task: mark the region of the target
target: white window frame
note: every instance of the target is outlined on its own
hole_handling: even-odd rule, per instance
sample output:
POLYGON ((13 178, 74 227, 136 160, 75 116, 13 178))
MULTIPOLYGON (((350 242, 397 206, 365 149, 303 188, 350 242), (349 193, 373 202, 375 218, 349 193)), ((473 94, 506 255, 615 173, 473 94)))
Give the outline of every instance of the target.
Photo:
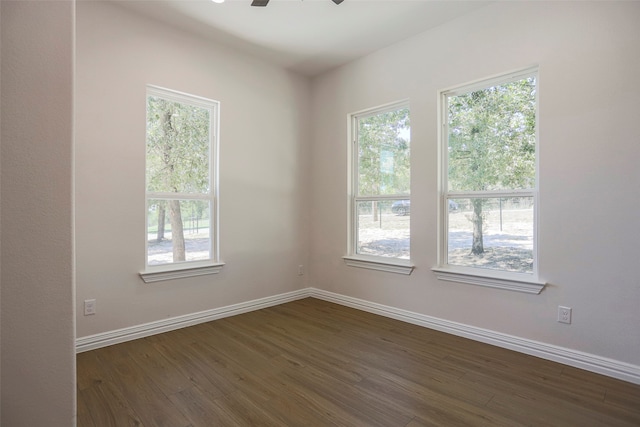
POLYGON ((168 100, 207 109, 210 113, 209 177, 210 191, 206 193, 182 193, 150 192, 146 183, 146 155, 145 159, 145 228, 144 232, 145 250, 145 270, 139 274, 145 283, 149 283, 180 278, 199 276, 218 273, 222 268, 224 263, 220 261, 219 253, 218 168, 219 115, 220 103, 214 100, 152 85, 147 85, 145 100, 150 96, 159 97, 168 100), (148 206, 149 200, 159 200, 201 200, 210 202, 210 258, 206 260, 176 262, 159 265, 148 265, 148 206))
POLYGON ((517 71, 499 75, 439 91, 438 102, 438 173, 439 177, 438 218, 438 266, 432 269, 438 279, 442 280, 535 294, 539 294, 545 286, 546 282, 539 280, 538 269, 538 221, 539 143, 538 111, 536 111, 536 139, 535 188, 522 190, 486 191, 448 191, 448 97, 459 95, 501 84, 505 84, 532 76, 536 76, 536 109, 539 110, 539 77, 538 66, 517 71), (533 272, 530 274, 452 265, 448 264, 448 200, 463 198, 480 198, 516 197, 532 197, 534 206, 533 213, 533 272))
POLYGON ((410 194, 399 194, 379 196, 358 196, 358 178, 359 174, 358 167, 358 120, 364 118, 402 108, 410 108, 409 100, 403 100, 349 114, 347 118, 348 126, 348 153, 347 157, 348 165, 347 181, 348 207, 347 240, 347 255, 342 258, 348 266, 409 275, 415 267, 410 260, 391 257, 376 256, 357 253, 357 235, 358 231, 357 202, 362 201, 377 201, 401 199, 411 199, 410 194))

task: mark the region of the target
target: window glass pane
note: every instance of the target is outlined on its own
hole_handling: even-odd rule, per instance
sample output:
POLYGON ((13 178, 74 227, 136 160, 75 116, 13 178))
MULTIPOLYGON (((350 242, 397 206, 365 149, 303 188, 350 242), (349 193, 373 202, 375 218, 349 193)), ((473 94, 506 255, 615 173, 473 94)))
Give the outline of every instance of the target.
POLYGON ((356 201, 357 223, 357 242, 356 253, 360 254, 409 259, 410 251, 410 200, 384 200, 382 201, 356 201))
POLYGON ((199 200, 149 200, 148 207, 147 237, 148 241, 148 265, 156 265, 187 261, 208 260, 212 258, 211 250, 210 211, 210 202, 199 200))
POLYGON ((147 96, 147 191, 152 192, 208 193, 210 189, 209 181, 210 159, 209 151, 210 141, 210 113, 209 109, 169 100, 154 96, 147 96))
POLYGON ((373 115, 358 119, 358 195, 380 195, 409 194, 410 188, 410 132, 409 109, 403 108, 397 110, 373 115))
POLYGON ((533 197, 516 197, 512 198, 448 199, 448 264, 453 265, 525 273, 533 273, 533 197))
POLYGON ((482 191, 535 188, 536 100, 536 78, 530 77, 517 81, 494 86, 460 95, 448 96, 448 191, 482 191))

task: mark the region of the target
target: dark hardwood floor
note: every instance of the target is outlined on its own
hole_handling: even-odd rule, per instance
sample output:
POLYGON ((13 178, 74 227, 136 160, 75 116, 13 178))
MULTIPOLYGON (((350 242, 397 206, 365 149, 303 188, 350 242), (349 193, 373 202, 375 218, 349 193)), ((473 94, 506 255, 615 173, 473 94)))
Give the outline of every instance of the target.
POLYGON ((78 354, 78 426, 351 426, 640 426, 640 386, 529 356, 315 299, 309 298, 172 332, 78 354))

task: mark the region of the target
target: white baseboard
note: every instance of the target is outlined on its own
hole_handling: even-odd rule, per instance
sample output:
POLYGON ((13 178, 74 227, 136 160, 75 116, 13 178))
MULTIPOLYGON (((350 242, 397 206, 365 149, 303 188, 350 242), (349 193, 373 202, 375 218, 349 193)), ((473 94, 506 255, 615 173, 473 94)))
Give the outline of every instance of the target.
POLYGON ((316 298, 432 329, 542 358, 637 384, 640 384, 640 366, 630 364, 579 351, 522 338, 429 316, 323 290, 314 288, 304 289, 214 309, 107 332, 76 339, 76 349, 78 353, 161 333, 269 307, 308 297, 316 298))
POLYGON ((299 290, 214 309, 208 310, 187 315, 179 316, 134 326, 84 337, 76 338, 76 352, 78 353, 153 335, 223 318, 261 309, 308 297, 310 296, 309 288, 299 290))
POLYGON ((402 321, 504 348, 527 354, 633 383, 640 384, 640 366, 634 365, 603 357, 566 348, 526 339, 450 321, 363 300, 314 288, 310 288, 309 296, 402 321))

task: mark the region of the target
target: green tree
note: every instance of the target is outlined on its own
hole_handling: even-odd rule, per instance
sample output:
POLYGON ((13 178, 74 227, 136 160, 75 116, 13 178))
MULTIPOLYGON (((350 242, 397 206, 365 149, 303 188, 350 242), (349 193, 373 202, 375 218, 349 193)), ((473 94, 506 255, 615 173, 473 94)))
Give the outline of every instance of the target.
MULTIPOLYGON (((448 100, 448 190, 463 192, 484 192, 496 190, 512 190, 533 188, 535 184, 536 130, 536 81, 533 76, 521 80, 494 86, 460 95, 450 96, 448 100)), ((478 255, 484 253, 483 236, 483 224, 485 220, 483 213, 486 198, 479 197, 470 199, 474 210, 471 219, 473 226, 472 254, 478 255)))
MULTIPOLYGON (((409 108, 404 108, 377 114, 358 119, 358 173, 358 196, 382 195, 410 194, 410 160, 409 151, 410 125, 409 108)), ((378 210, 377 202, 373 202, 373 209, 374 221, 377 220, 378 210)))
MULTIPOLYGON (((206 193, 210 192, 209 175, 210 113, 208 109, 149 95, 147 99, 147 191, 153 193, 185 194, 190 193, 206 193)), ((172 236, 173 262, 185 261, 185 242, 180 198, 169 197, 166 202, 158 201, 158 241, 164 237, 164 225, 165 209, 168 208, 172 236)))

